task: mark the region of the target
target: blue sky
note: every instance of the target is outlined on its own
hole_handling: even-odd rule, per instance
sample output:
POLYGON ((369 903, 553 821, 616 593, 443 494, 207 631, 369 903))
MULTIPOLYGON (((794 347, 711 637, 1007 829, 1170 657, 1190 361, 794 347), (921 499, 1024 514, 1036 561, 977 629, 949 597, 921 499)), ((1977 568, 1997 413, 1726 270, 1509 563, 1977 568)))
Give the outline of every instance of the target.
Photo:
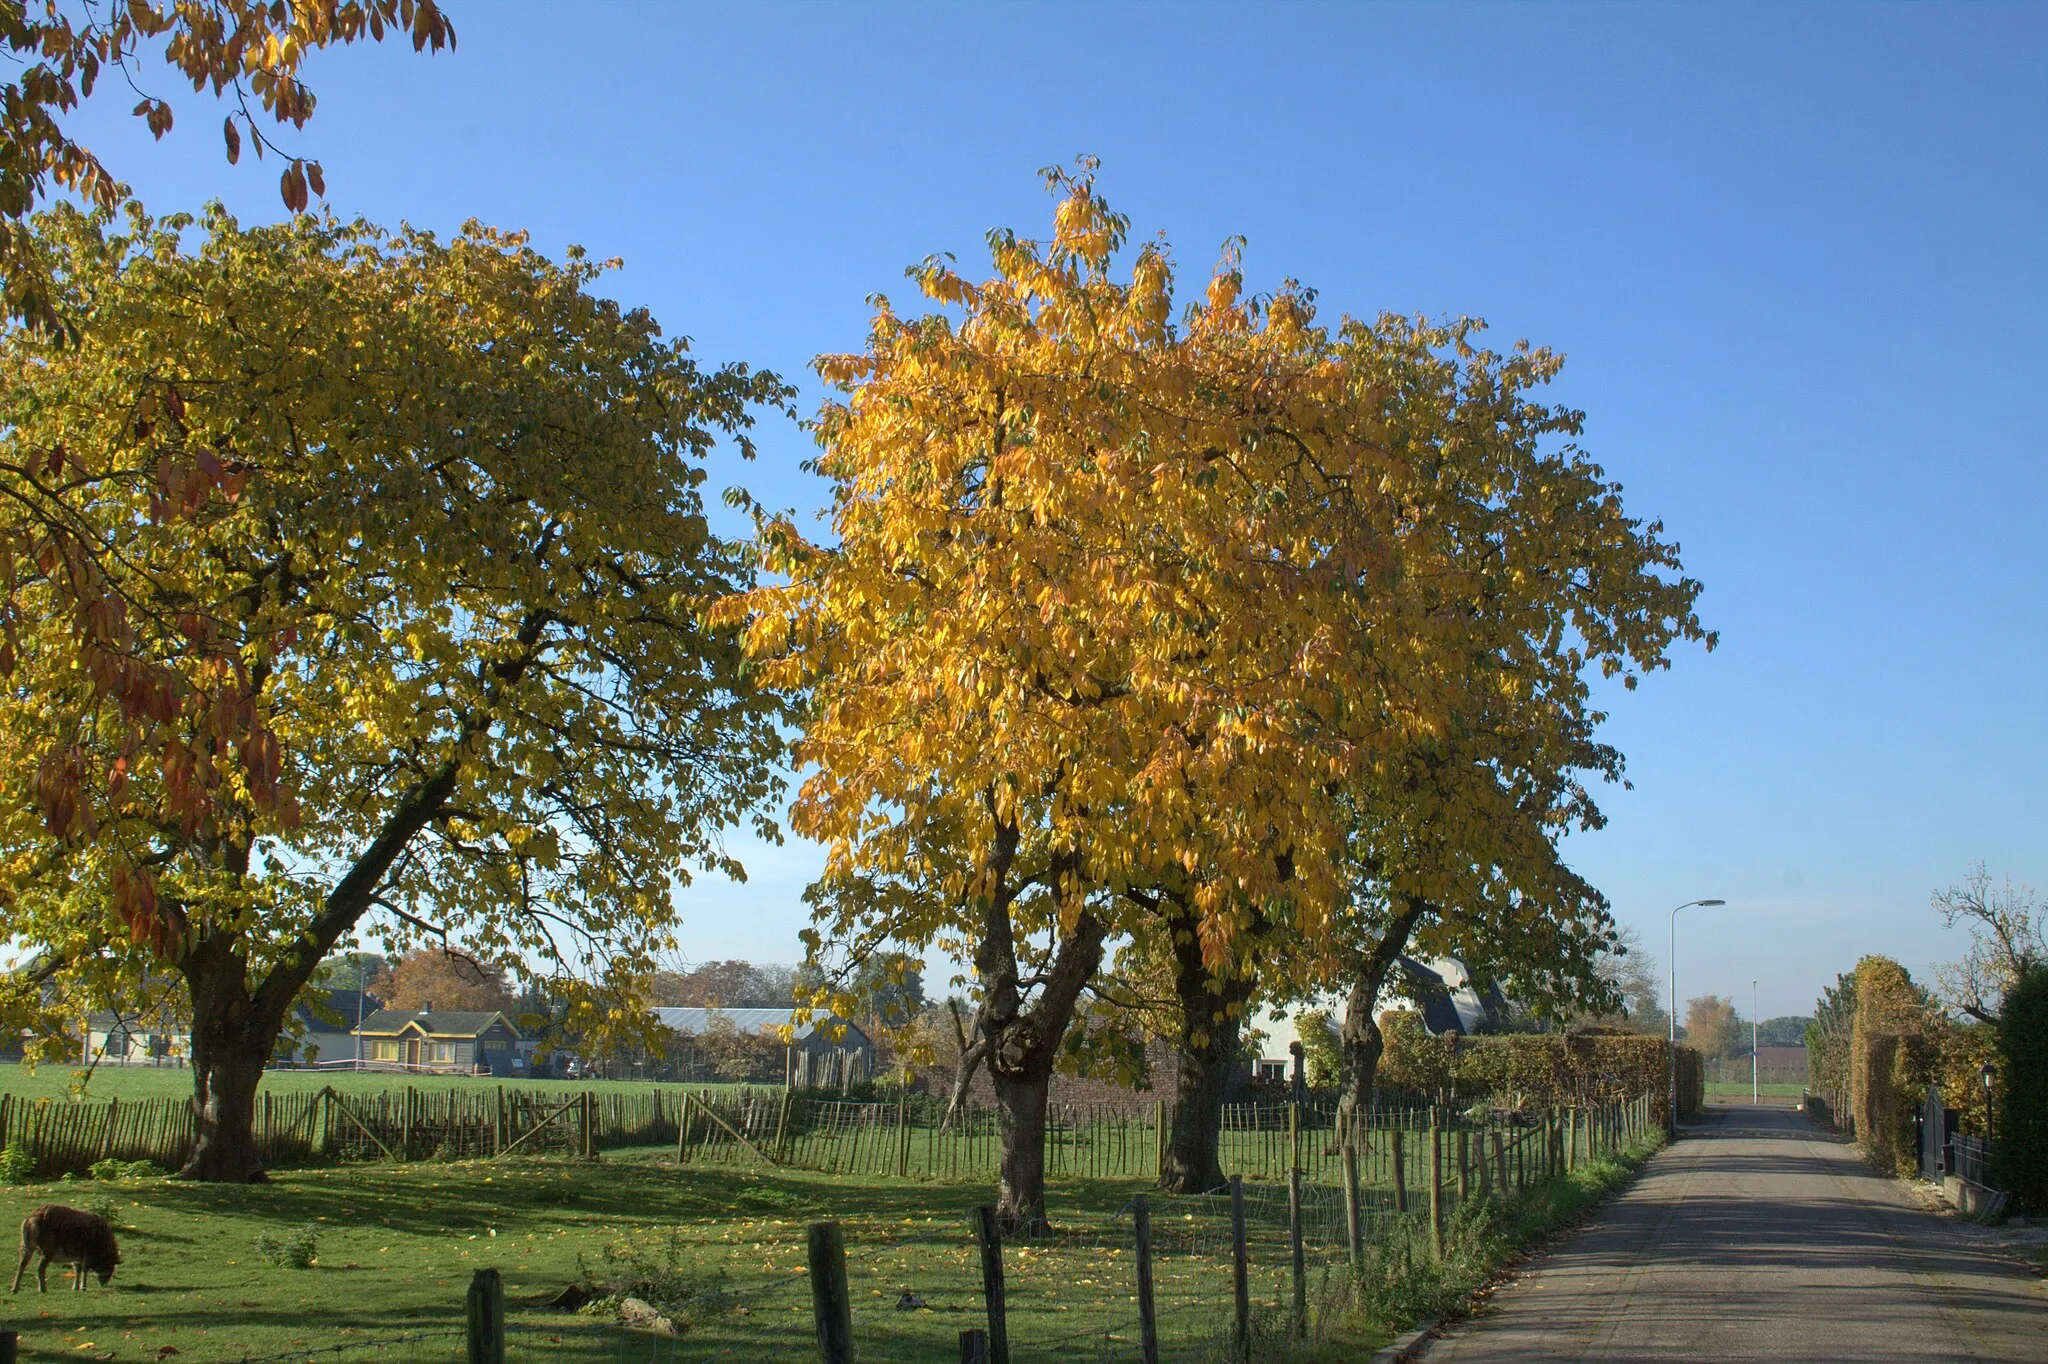
MULTIPOLYGON (((610 286, 716 361, 739 357, 799 377, 812 354, 860 345, 871 292, 910 299, 902 268, 934 250, 977 264, 987 228, 1043 232, 1050 206, 1034 172, 1087 151, 1103 158, 1100 187, 1145 236, 1162 230, 1192 273, 1241 232, 1255 287, 1293 276, 1319 289, 1325 312, 1481 315, 1501 345, 1525 335, 1570 357, 1554 396, 1589 413, 1585 444, 1682 546, 1721 642, 1615 702, 1608 736, 1628 754, 1633 789, 1606 792, 1611 824, 1568 850, 1663 960, 1668 906, 1705 895, 1730 904, 1682 915, 1679 994, 1760 992, 1763 1015, 1807 1011, 1820 986, 1873 950, 1922 968, 1961 951, 1926 906, 1972 862, 2042 885, 2048 627, 2038 535, 2048 494, 2040 404, 2048 358, 2048 6, 1518 5, 534 5, 447 0, 460 48, 430 59, 392 47, 321 54, 308 68, 320 109, 288 146, 322 159, 336 211, 448 230, 471 216, 627 261, 610 286)), ((185 94, 171 138, 154 147, 111 89, 73 123, 159 212, 220 196, 248 219, 276 217, 275 167, 222 159, 217 106, 185 94)), ((742 847, 756 875, 746 887, 701 883, 683 899, 689 955, 791 959, 815 849, 742 847)), ((772 423, 744 482, 770 504, 816 507, 802 432, 772 423)), ((175 96, 170 71, 144 67, 144 88, 175 96)))

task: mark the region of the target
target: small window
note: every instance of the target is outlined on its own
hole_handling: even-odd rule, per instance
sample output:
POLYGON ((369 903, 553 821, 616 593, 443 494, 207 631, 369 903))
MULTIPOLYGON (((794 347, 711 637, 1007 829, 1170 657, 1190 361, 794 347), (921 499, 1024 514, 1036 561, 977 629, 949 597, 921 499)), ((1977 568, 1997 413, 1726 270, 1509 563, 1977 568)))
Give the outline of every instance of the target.
POLYGON ((453 1044, 442 1042, 432 1043, 430 1050, 430 1060, 437 1063, 443 1063, 453 1061, 453 1044))
POLYGON ((1258 1064, 1258 1079, 1270 1081, 1285 1081, 1287 1077, 1287 1062, 1275 1060, 1260 1060, 1258 1064))
POLYGON ((401 1059, 400 1054, 400 1043, 395 1040, 380 1040, 373 1043, 372 1059, 380 1061, 388 1061, 395 1062, 401 1059))

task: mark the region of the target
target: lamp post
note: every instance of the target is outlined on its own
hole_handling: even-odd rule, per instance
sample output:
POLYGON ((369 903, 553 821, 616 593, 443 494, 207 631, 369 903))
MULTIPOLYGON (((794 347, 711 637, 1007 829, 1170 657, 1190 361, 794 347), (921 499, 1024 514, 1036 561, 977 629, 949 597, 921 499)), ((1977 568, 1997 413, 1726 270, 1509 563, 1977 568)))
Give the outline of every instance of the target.
POLYGON ((1678 910, 1696 906, 1705 907, 1724 905, 1723 899, 1697 899, 1675 906, 1670 912, 1670 959, 1669 1068, 1668 1123, 1670 1135, 1675 1139, 1677 1134, 1678 1094, 1676 1055, 1676 1019, 1675 926, 1678 910))
POLYGON ((1752 1106, 1758 1105, 1759 1099, 1758 1066, 1759 1062, 1758 1051, 1757 980, 1753 978, 1752 983, 1752 1106))

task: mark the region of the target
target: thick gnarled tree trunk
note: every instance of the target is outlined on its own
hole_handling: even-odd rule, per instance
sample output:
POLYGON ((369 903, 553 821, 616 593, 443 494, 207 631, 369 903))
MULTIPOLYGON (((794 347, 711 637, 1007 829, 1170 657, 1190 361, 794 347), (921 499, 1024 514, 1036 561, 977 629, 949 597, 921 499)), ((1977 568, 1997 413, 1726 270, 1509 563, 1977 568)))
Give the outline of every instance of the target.
POLYGON ((225 1182, 261 1182, 266 1176, 254 1141, 253 1122, 257 1090, 272 1047, 237 1030, 227 1036, 214 1036, 195 1026, 191 1042, 198 1124, 198 1141, 178 1177, 193 1180, 225 1182))
POLYGON ((1175 982, 1180 1012, 1176 1100, 1160 1186, 1173 1192, 1195 1194, 1209 1192, 1225 1182, 1220 1163, 1220 1130, 1223 1107, 1243 1060, 1241 1043, 1245 1008, 1255 983, 1247 974, 1219 979, 1205 963, 1194 916, 1185 902, 1162 897, 1170 922, 1175 958, 1175 982))
MULTIPOLYGON (((251 981, 243 936, 227 930, 204 931, 176 964, 186 981, 192 1008, 192 1057, 199 1132, 194 1151, 179 1172, 182 1179, 252 1183, 266 1177, 255 1147, 253 1124, 256 1090, 282 1033, 287 1013, 323 957, 369 908, 374 890, 408 842, 446 802, 456 783, 459 768, 453 759, 444 762, 401 799, 376 837, 329 894, 320 913, 292 947, 256 982, 251 981)), ((229 848, 229 870, 247 876, 249 849, 229 848)))
MULTIPOLYGON (((1060 1046, 1085 990, 1100 966, 1107 934, 1104 925, 1081 903, 1070 903, 1051 957, 1027 984, 1021 969, 1011 912, 1019 887, 1011 876, 1020 841, 1016 825, 998 823, 985 879, 993 889, 982 903, 975 962, 984 992, 979 1014, 982 1050, 1000 1114, 1002 1148, 997 1213, 1006 1234, 1036 1236, 1050 1232, 1045 1209, 1044 1146, 1046 1104, 1060 1046), (1027 992, 1034 987, 1038 994, 1027 1003, 1027 992)), ((1043 879, 1062 897, 1079 895, 1078 859, 1070 856, 1057 860, 1043 879)))
POLYGON ((257 1182, 266 1177, 254 1141, 253 1122, 257 1089, 282 1030, 284 1012, 270 1001, 281 994, 287 1005, 298 988, 248 991, 246 961, 233 953, 231 940, 222 935, 204 938, 182 963, 192 1005, 191 1050, 199 1138, 178 1176, 186 1179, 223 1182, 257 1182))
POLYGON ((1352 1119, 1370 1105, 1378 1067, 1384 1051, 1384 1038, 1373 1014, 1391 968, 1404 951, 1417 925, 1428 911, 1427 902, 1411 896, 1403 900, 1372 950, 1358 954, 1352 971, 1340 1041, 1342 1079, 1339 1106, 1340 1122, 1348 1127, 1352 1119))

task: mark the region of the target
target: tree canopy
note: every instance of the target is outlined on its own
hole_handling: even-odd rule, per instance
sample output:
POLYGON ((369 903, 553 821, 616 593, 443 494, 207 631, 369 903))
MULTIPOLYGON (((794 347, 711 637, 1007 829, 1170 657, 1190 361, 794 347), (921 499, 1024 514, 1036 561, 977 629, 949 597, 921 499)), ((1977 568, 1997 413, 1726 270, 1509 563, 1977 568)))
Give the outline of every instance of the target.
POLYGON ((0 725, 14 740, 0 757, 0 871, 10 928, 45 956, 17 985, 55 980, 77 998, 170 963, 190 985, 202 1107, 219 1058, 258 1051, 324 953, 371 914, 389 943, 447 940, 481 958, 644 981, 669 941, 673 890, 698 865, 736 872, 720 834, 774 797, 779 706, 753 686, 733 633, 703 623, 706 602, 748 585, 751 554, 712 535, 701 506, 702 460, 720 437, 746 442, 753 407, 786 399, 779 380, 735 366, 706 371, 647 315, 593 295, 598 262, 546 260, 519 237, 472 224, 452 239, 308 217, 248 230, 217 208, 198 220, 56 210, 40 219, 36 250, 67 306, 92 322, 75 346, 20 328, 0 339, 0 475, 10 496, 65 518, 68 534, 7 555, 0 725))
MULTIPOLYGON (((1330 973, 1331 952, 1269 953, 1269 922, 1292 944, 1389 940, 1349 930, 1387 906, 1408 925, 1473 924, 1438 935, 1511 956, 1540 985, 1581 981, 1606 924, 1604 903, 1556 860, 1554 832, 1592 814, 1574 772, 1618 770, 1618 756, 1592 743, 1586 670, 1624 679, 1663 665, 1672 640, 1705 636, 1690 611, 1698 584, 1667 577, 1677 551, 1627 515, 1596 465, 1548 444, 1577 432, 1579 416, 1529 400, 1559 362, 1526 345, 1500 356, 1475 347, 1477 325, 1390 318, 1322 326, 1308 289, 1247 296, 1234 245, 1177 323, 1171 253, 1146 242, 1118 268, 1129 225, 1097 195, 1087 166, 1047 175, 1060 200, 1048 242, 992 232, 993 276, 977 283, 936 257, 911 272, 932 312, 906 319, 880 298, 865 352, 818 362, 845 396, 820 414, 816 468, 832 481, 832 544, 810 543, 786 520, 763 524, 768 565, 788 580, 751 595, 749 643, 772 681, 809 698, 797 757, 810 767, 791 820, 828 847, 825 927, 843 937, 958 943, 977 968, 983 1034, 997 1089, 1042 1092, 1044 1073, 1112 938, 1156 931, 1156 892, 1171 892, 1211 973, 1251 959, 1330 973)), ((1028 1221, 1030 1196, 1005 1177, 1005 1208, 1028 1221)))
MULTIPOLYGON (((330 45, 408 36, 415 51, 455 46, 455 31, 434 0, 210 0, 18 0, 0 6, 0 42, 20 64, 12 79, 0 84, 0 258, 6 316, 62 332, 76 322, 51 295, 22 224, 52 183, 97 208, 112 209, 126 190, 98 156, 64 130, 63 118, 116 75, 127 92, 142 94, 133 111, 159 140, 171 131, 175 116, 170 102, 146 91, 152 83, 141 67, 144 53, 153 48, 195 91, 233 98, 221 129, 229 162, 239 161, 245 136, 258 158, 276 148, 256 108, 275 126, 304 127, 317 102, 298 72, 308 54, 330 45)), ((304 211, 311 195, 326 193, 320 163, 281 152, 280 194, 287 208, 304 211)))

